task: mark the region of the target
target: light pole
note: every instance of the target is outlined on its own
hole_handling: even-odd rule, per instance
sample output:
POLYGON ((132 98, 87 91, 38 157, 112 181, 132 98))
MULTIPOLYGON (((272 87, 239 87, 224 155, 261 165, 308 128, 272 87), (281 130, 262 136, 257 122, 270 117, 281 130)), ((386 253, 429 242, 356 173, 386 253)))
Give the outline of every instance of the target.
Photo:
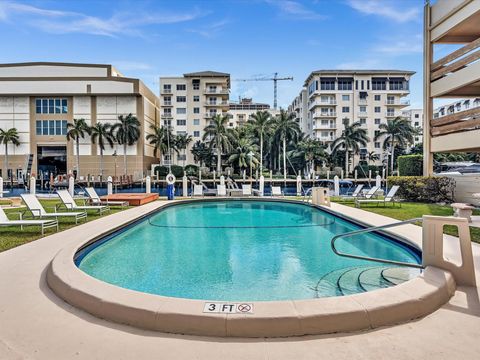
POLYGON ((254 153, 250 151, 247 155, 249 157, 250 161, 250 184, 251 186, 253 182, 252 169, 252 162, 254 154, 254 153))

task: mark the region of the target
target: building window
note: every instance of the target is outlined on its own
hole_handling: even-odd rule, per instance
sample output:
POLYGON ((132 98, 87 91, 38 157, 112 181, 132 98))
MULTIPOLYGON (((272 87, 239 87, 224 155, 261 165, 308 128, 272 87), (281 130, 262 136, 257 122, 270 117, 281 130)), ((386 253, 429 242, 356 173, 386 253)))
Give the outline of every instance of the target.
POLYGON ((394 115, 395 111, 394 108, 387 108, 387 116, 394 116, 395 114, 394 115))
POLYGON ((165 105, 171 105, 171 97, 169 96, 165 96, 163 99, 164 106, 165 105))
POLYGON ((177 96, 176 99, 177 102, 186 102, 186 96, 177 96))
POLYGON ((36 105, 36 114, 64 114, 68 113, 68 103, 67 99, 55 98, 50 99, 36 99, 35 103, 36 105))
POLYGON ((362 125, 366 125, 366 118, 360 118, 360 124, 362 125))
POLYGON ((177 126, 186 126, 186 119, 178 119, 176 120, 177 126))
POLYGON ((195 102, 199 102, 200 100, 200 96, 196 95, 194 96, 193 97, 193 101, 195 102))
POLYGON ((364 90, 364 80, 361 80, 361 90, 364 90))
POLYGON ((368 110, 366 110, 366 106, 359 106, 359 111, 363 113, 364 113, 368 110))
POLYGON ((349 111, 349 107, 348 106, 346 107, 342 107, 342 112, 344 113, 348 113, 349 111))
POLYGON ((198 79, 194 79, 192 80, 193 90, 199 90, 200 88, 200 80, 198 79))
POLYGON ((177 108, 176 110, 176 114, 186 114, 186 108, 177 108))
POLYGON ((419 114, 415 114, 414 117, 415 118, 419 118, 419 114))
POLYGON ((164 126, 171 126, 171 120, 164 120, 164 126))
POLYGON ((393 96, 387 96, 387 104, 391 104, 390 105, 395 103, 395 97, 393 96))
POLYGON ((176 86, 176 90, 179 91, 185 91, 186 89, 186 85, 184 84, 177 84, 176 86))
POLYGON ((194 115, 195 114, 199 114, 200 112, 200 108, 198 107, 194 107, 193 110, 194 115))
POLYGON ((186 154, 180 154, 178 155, 177 156, 177 160, 180 161, 185 161, 186 159, 186 154))
POLYGON ((389 84, 390 91, 391 90, 406 90, 408 86, 406 86, 407 82, 402 79, 390 79, 389 84))
POLYGON ((52 136, 59 135, 67 135, 67 120, 36 120, 36 135, 52 136))
POLYGON ((418 121, 414 123, 414 126, 417 127, 419 126, 419 122, 418 121))
POLYGON ((372 79, 372 90, 386 90, 386 80, 374 79, 372 79))
POLYGON ((370 80, 367 80, 367 90, 370 90, 370 80))
POLYGON ((381 107, 377 106, 374 108, 374 112, 376 113, 380 113, 381 111, 381 107))
POLYGON ((352 90, 352 84, 353 80, 347 79, 338 79, 338 90, 352 90))
POLYGON ((193 125, 198 125, 196 126, 200 125, 200 119, 193 119, 193 125))
POLYGON ((345 101, 349 101, 350 99, 350 95, 342 95, 342 100, 345 101))
POLYGON ((380 142, 375 142, 375 148, 380 148, 381 147, 380 142))
POLYGON ((374 121, 376 125, 379 125, 381 123, 381 119, 377 118, 376 117, 374 121))
POLYGON ((171 93, 171 84, 164 84, 163 87, 163 91, 166 93, 171 93))
MULTIPOLYGON (((321 79, 320 82, 320 90, 335 90, 335 80, 333 79, 321 79)), ((318 90, 318 82, 316 82, 316 90, 318 90)))
POLYGON ((193 136, 196 137, 200 137, 200 131, 194 131, 193 136))
POLYGON ((375 130, 374 133, 375 138, 376 137, 380 134, 380 130, 375 130))

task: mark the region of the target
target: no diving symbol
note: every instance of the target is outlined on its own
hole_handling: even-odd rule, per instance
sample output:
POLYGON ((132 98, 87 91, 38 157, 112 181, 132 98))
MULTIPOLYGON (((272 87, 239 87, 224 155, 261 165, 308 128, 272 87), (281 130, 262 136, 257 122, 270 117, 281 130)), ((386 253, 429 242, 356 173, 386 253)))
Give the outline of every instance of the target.
POLYGON ((252 306, 249 304, 245 304, 239 304, 237 307, 237 311, 241 313, 248 313, 252 311, 252 306))

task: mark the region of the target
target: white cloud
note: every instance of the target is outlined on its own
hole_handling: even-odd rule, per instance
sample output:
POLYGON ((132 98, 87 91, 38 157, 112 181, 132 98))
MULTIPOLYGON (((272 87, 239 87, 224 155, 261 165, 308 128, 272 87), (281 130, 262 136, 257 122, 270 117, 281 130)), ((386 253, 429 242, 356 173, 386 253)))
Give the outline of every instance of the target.
POLYGON ((392 20, 397 22, 402 23, 414 20, 418 20, 421 13, 421 7, 410 7, 406 9, 402 9, 394 7, 392 1, 384 0, 348 0, 346 3, 354 9, 364 14, 369 15, 375 15, 385 17, 392 20))
POLYGON ((219 33, 230 21, 228 19, 225 19, 214 22, 200 28, 194 29, 190 29, 187 31, 198 34, 206 38, 210 38, 213 37, 219 33))
POLYGON ((141 27, 156 24, 168 24, 191 21, 206 14, 198 9, 194 9, 189 13, 184 13, 180 14, 164 12, 158 13, 152 13, 138 12, 133 15, 130 13, 118 13, 106 18, 87 15, 83 13, 48 9, 12 2, 4 2, 0 4, 0 20, 4 21, 15 20, 22 16, 28 16, 26 23, 45 32, 61 34, 66 33, 82 33, 115 37, 120 34, 127 35, 138 36, 142 35, 141 27))
POLYGON ((423 53, 423 48, 422 35, 416 35, 414 36, 409 36, 407 40, 400 40, 392 41, 391 39, 387 42, 378 45, 373 48, 374 51, 387 55, 394 55, 398 56, 418 53, 423 53))
POLYGON ((319 20, 324 19, 327 17, 313 10, 309 9, 299 2, 291 0, 266 0, 266 2, 272 5, 277 7, 282 14, 289 17, 294 20, 302 19, 303 20, 319 20))

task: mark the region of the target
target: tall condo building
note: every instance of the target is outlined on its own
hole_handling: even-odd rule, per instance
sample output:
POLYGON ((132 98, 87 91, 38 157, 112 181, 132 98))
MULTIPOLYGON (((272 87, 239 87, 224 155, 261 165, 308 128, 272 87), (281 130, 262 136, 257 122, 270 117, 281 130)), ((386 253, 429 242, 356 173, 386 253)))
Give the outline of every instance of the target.
POLYGON ((212 117, 218 114, 226 114, 229 109, 230 79, 230 74, 226 73, 211 71, 203 71, 199 72, 187 73, 180 77, 160 77, 161 118, 163 125, 168 125, 172 127, 174 134, 188 134, 192 136, 193 140, 189 145, 185 155, 175 155, 177 159, 170 159, 168 155, 164 155, 163 162, 164 164, 181 162, 194 163, 193 155, 189 152, 195 141, 202 139, 204 129, 209 123, 212 117))
POLYGON ((312 124, 311 120, 308 116, 308 107, 307 105, 308 101, 307 92, 306 88, 302 88, 298 96, 296 96, 292 103, 289 105, 288 110, 289 113, 293 113, 297 122, 299 125, 302 132, 306 134, 312 134, 312 124))
POLYGON ((253 102, 252 98, 242 98, 237 102, 230 101, 229 111, 230 117, 229 127, 232 128, 243 125, 250 119, 252 115, 259 111, 268 111, 272 117, 281 112, 278 110, 271 109, 269 104, 263 103, 259 103, 253 102))
POLYGON ((345 121, 349 123, 358 122, 367 130, 368 136, 371 140, 366 147, 362 148, 358 156, 362 160, 366 159, 367 153, 372 152, 382 155, 383 151, 381 141, 373 141, 379 130, 379 125, 398 116, 402 116, 402 109, 409 106, 409 101, 403 98, 409 95, 409 78, 416 72, 399 70, 319 70, 311 73, 307 78, 305 82, 306 99, 298 104, 298 99, 293 102, 292 107, 304 106, 298 113, 306 115, 306 120, 299 115, 299 121, 304 122, 308 133, 313 137, 329 145, 343 133, 345 121))
POLYGON ((414 145, 419 144, 423 142, 423 109, 410 109, 402 111, 402 116, 410 121, 411 125, 417 132, 415 136, 414 137, 414 145))
MULTIPOLYGON (((66 140, 67 124, 81 118, 90 126, 100 123, 118 123, 118 116, 131 114, 137 117, 140 123, 140 138, 135 144, 127 147, 127 173, 140 177, 157 161, 154 157, 152 146, 145 141, 146 135, 151 131, 149 126, 159 124, 159 98, 138 79, 126 77, 111 65, 44 62, 0 64, 0 129, 16 128, 19 133, 20 145, 14 146, 10 144, 8 149, 9 157, 8 169, 16 176, 20 177, 24 174, 65 174, 75 168, 76 148, 73 141, 66 140)), ((92 143, 90 135, 80 139, 80 176, 100 174, 100 149, 97 144, 92 143)), ((104 151, 104 175, 123 174, 123 146, 115 143, 112 149, 108 144, 104 151), (118 159, 113 154, 119 155, 118 159)), ((4 167, 4 156, 0 156, 0 169, 4 167)), ((4 146, 0 146, 0 155, 4 154, 4 146)))

